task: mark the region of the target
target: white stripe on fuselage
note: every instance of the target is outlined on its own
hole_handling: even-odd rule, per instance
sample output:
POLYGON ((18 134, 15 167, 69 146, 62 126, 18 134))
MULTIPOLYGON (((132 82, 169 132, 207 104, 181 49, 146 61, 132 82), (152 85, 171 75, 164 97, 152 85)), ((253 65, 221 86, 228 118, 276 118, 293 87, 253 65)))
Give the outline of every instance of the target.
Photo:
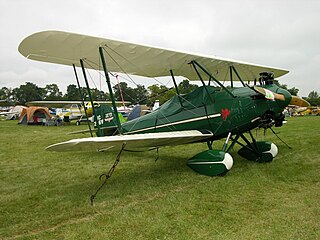
POLYGON ((220 117, 221 115, 219 112, 218 114, 214 114, 212 115, 206 116, 195 118, 188 119, 176 122, 169 123, 167 124, 159 125, 147 128, 137 130, 128 132, 129 133, 123 133, 126 134, 136 133, 138 132, 150 130, 155 129, 161 128, 169 126, 191 122, 197 121, 209 118, 213 118, 220 117))

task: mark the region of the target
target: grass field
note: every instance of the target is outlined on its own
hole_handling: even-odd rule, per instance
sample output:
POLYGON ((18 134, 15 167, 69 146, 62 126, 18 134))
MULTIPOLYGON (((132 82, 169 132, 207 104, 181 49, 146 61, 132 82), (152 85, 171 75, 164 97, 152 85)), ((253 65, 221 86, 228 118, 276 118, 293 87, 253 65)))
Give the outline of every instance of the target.
MULTIPOLYGON (((236 152, 237 146, 232 153, 235 160, 232 170, 225 177, 208 177, 197 174, 186 166, 186 160, 206 148, 205 144, 188 145, 159 149, 160 159, 155 163, 156 152, 133 153, 125 152, 113 176, 97 196, 94 207, 90 205, 89 197, 100 184, 99 175, 110 168, 115 158, 115 154, 105 153, 51 153, 43 150, 48 145, 74 137, 64 133, 80 129, 75 126, 53 127, 29 126, 18 126, 16 121, 0 121, 1 142, 0 147, 0 239, 320 239, 320 117, 289 118, 285 126, 276 130, 280 135, 293 149, 288 149, 269 131, 266 138, 276 143, 280 152, 272 163, 262 164, 250 162, 242 158, 236 152)), ((214 145, 221 149, 222 140, 214 145)), ((258 139, 264 139, 262 132, 258 139)))

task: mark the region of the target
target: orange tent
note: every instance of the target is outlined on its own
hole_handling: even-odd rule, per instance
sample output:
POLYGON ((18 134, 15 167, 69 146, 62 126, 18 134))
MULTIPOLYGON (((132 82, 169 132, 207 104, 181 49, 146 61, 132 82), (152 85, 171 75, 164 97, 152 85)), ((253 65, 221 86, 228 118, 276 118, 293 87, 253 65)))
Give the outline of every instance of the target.
POLYGON ((52 117, 49 112, 48 108, 44 107, 30 107, 23 109, 19 117, 18 125, 19 124, 23 124, 28 125, 26 124, 40 125, 44 125, 47 121, 51 119, 52 117))

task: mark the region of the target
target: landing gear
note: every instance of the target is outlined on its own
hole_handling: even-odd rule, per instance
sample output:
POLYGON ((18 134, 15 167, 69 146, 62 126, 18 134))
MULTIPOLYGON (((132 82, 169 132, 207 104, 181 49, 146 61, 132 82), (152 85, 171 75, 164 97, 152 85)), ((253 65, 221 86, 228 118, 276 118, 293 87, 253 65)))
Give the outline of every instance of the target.
POLYGON ((78 126, 82 123, 79 121, 80 120, 76 121, 76 125, 78 126))
POLYGON ((187 165, 192 169, 198 173, 209 176, 219 176, 224 175, 232 168, 233 164, 233 158, 229 153, 235 144, 237 143, 243 147, 238 151, 239 155, 248 160, 257 162, 261 163, 266 162, 271 162, 276 156, 278 152, 277 146, 273 143, 266 141, 256 141, 253 137, 252 133, 249 130, 249 134, 251 138, 251 141, 244 135, 242 133, 237 135, 233 138, 230 132, 221 150, 212 150, 212 142, 208 142, 208 146, 209 150, 200 153, 188 160, 187 165), (229 138, 232 142, 228 148, 228 144, 229 138), (240 137, 245 143, 238 142, 240 137))
POLYGON ((192 169, 198 173, 201 174, 209 176, 220 176, 224 175, 232 168, 233 164, 233 159, 231 155, 227 152, 226 151, 227 145, 231 135, 231 133, 230 132, 224 144, 222 150, 213 150, 212 147, 212 142, 208 142, 208 144, 209 150, 200 153, 188 160, 187 165, 192 169))
POLYGON ((238 152, 239 155, 251 161, 255 161, 260 163, 265 162, 271 162, 278 152, 278 150, 277 146, 273 143, 265 141, 258 141, 260 142, 256 142, 256 144, 255 149, 250 149, 249 147, 251 146, 248 146, 241 148, 238 152))
POLYGON ((230 154, 223 151, 217 150, 207 150, 196 155, 190 159, 188 160, 187 164, 190 168, 199 173, 205 175, 210 176, 225 175, 232 167, 233 163, 233 159, 231 155, 230 154))
POLYGON ((261 163, 266 162, 271 162, 276 156, 278 152, 278 150, 277 146, 273 143, 266 141, 256 141, 253 137, 251 133, 250 131, 249 133, 252 139, 251 143, 243 134, 238 135, 246 142, 247 146, 241 143, 236 140, 237 143, 243 147, 238 151, 239 155, 248 160, 257 162, 261 163))

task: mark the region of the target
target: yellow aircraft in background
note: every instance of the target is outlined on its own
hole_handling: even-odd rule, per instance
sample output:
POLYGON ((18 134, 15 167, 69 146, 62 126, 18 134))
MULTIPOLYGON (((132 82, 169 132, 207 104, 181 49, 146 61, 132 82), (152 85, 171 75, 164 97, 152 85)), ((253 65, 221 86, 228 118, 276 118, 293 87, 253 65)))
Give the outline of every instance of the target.
POLYGON ((320 108, 317 106, 309 106, 311 107, 307 107, 306 110, 305 110, 301 112, 300 111, 300 115, 304 115, 302 116, 309 115, 315 115, 319 116, 320 114, 320 108))

